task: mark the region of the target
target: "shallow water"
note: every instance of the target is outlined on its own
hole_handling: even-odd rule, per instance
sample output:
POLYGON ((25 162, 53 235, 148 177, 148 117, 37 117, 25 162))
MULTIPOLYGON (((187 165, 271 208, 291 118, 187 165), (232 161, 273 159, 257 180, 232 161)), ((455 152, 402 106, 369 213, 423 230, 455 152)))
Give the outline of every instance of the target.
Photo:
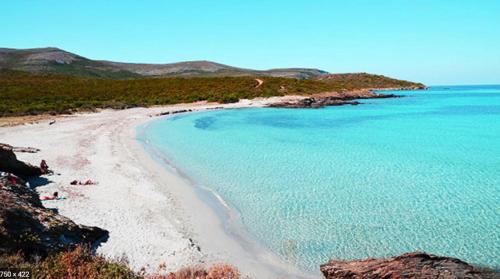
POLYGON ((240 212, 243 224, 250 234, 286 260, 308 271, 318 271, 318 265, 332 258, 345 259, 388 256, 416 250, 457 257, 470 262, 500 268, 500 86, 470 86, 466 87, 436 87, 426 91, 395 92, 407 97, 394 99, 364 100, 363 105, 309 109, 246 109, 214 111, 181 115, 153 122, 142 135, 194 181, 219 193, 228 204, 240 212))

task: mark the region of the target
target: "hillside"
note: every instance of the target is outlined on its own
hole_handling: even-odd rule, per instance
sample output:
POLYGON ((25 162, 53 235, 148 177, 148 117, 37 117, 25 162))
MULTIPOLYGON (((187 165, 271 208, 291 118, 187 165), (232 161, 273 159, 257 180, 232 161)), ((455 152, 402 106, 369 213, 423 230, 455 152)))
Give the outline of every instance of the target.
POLYGON ((48 74, 32 74, 21 72, 0 72, 0 116, 14 115, 37 114, 44 112, 57 113, 65 113, 72 109, 85 110, 96 108, 123 108, 137 106, 147 106, 199 101, 203 100, 219 102, 235 102, 242 98, 249 98, 275 96, 286 94, 304 94, 329 91, 330 85, 317 81, 274 77, 262 77, 264 84, 256 89, 256 79, 248 76, 234 77, 173 77, 165 78, 115 79, 88 78, 48 74))
POLYGON ((34 115, 42 113, 69 113, 76 110, 88 110, 96 108, 124 108, 138 106, 162 105, 206 100, 224 103, 235 102, 239 99, 288 95, 308 95, 327 92, 338 92, 350 90, 377 88, 392 88, 396 84, 414 88, 422 84, 405 82, 389 79, 386 85, 378 75, 374 78, 377 82, 371 84, 365 80, 365 74, 360 78, 355 74, 345 76, 340 84, 333 80, 297 79, 278 77, 259 77, 264 83, 258 87, 255 77, 248 76, 230 77, 182 77, 118 79, 89 78, 49 74, 32 74, 24 72, 0 70, 0 116, 25 115, 34 115))
POLYGON ((140 75, 114 67, 98 61, 94 61, 69 52, 54 48, 23 49, 23 50, 0 48, 0 69, 7 70, 13 70, 24 71, 34 73, 50 73, 77 76, 112 78, 126 78, 139 77, 140 75))
POLYGON ((125 63, 105 61, 100 61, 100 62, 124 71, 130 72, 144 76, 179 77, 177 76, 192 77, 210 77, 233 76, 261 76, 282 77, 286 77, 304 79, 317 77, 328 73, 323 71, 315 69, 292 68, 280 69, 274 69, 263 71, 239 68, 213 62, 209 61, 193 61, 164 64, 143 64, 125 63))
POLYGON ((196 61, 165 64, 140 64, 93 60, 56 48, 18 49, 0 48, 0 116, 48 113, 67 113, 77 110, 87 110, 97 108, 120 108, 170 104, 199 101, 234 102, 238 99, 287 95, 307 95, 328 92, 342 92, 362 89, 387 88, 424 88, 422 84, 393 79, 383 76, 363 73, 351 74, 332 74, 316 69, 290 68, 261 71, 234 67, 208 61, 196 61), (263 82, 262 86, 256 84, 256 77, 263 82))
POLYGON ((9 70, 16 70, 34 73, 45 73, 60 74, 84 77, 122 78, 132 78, 144 76, 181 76, 204 77, 227 76, 265 76, 298 78, 303 79, 308 78, 312 78, 328 73, 317 69, 290 68, 280 69, 274 69, 262 71, 256 70, 239 68, 208 61, 195 61, 164 64, 140 64, 93 60, 56 48, 12 49, 4 48, 0 48, 0 69, 9 70))
POLYGON ((336 86, 337 90, 354 90, 362 88, 380 89, 389 88, 398 89, 402 88, 411 89, 424 89, 425 85, 421 83, 417 83, 408 81, 395 79, 381 75, 377 75, 365 73, 347 73, 345 74, 330 74, 324 75, 317 77, 317 80, 336 86))

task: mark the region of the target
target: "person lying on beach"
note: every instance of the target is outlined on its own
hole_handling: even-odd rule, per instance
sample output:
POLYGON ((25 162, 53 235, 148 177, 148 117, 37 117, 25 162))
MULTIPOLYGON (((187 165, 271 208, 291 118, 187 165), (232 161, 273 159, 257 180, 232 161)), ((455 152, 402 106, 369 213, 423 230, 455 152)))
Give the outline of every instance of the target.
POLYGON ((42 174, 48 174, 53 172, 51 171, 50 171, 48 166, 45 160, 41 160, 40 167, 40 171, 41 169, 42 174))
POLYGON ((89 179, 90 180, 83 181, 85 182, 74 180, 69 184, 73 185, 95 185, 98 183, 94 181, 89 179))
POLYGON ((58 192, 54 192, 52 196, 44 196, 40 197, 40 200, 44 201, 47 200, 59 200, 64 198, 60 197, 59 196, 58 192))

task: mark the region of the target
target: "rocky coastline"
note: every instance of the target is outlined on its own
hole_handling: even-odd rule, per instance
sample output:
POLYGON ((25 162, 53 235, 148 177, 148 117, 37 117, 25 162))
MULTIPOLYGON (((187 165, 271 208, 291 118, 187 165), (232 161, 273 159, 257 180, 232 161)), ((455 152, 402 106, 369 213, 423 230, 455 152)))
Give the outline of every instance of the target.
POLYGON ((322 108, 328 106, 356 105, 360 105, 360 102, 356 100, 365 99, 397 98, 402 96, 394 94, 378 94, 371 90, 360 90, 362 91, 344 92, 339 93, 335 92, 331 93, 316 94, 309 97, 300 98, 288 100, 283 101, 270 104, 268 107, 281 108, 322 108))
POLYGON ((0 254, 14 254, 20 252, 26 257, 34 259, 50 255, 73 248, 79 245, 86 245, 93 246, 107 239, 108 231, 100 228, 80 225, 61 215, 55 210, 47 208, 42 204, 40 197, 34 188, 30 186, 25 179, 35 179, 41 175, 41 168, 17 160, 13 147, 5 144, 0 144, 0 172, 9 173, 0 177, 0 254))
POLYGON ((333 260, 320 266, 320 270, 326 279, 359 279, 363 278, 372 279, 395 278, 441 278, 445 279, 460 278, 477 279, 482 278, 487 279, 500 278, 500 273, 488 269, 474 266, 455 258, 438 256, 421 252, 413 252, 394 257, 383 259, 376 259, 352 260, 348 261, 340 260, 333 260))

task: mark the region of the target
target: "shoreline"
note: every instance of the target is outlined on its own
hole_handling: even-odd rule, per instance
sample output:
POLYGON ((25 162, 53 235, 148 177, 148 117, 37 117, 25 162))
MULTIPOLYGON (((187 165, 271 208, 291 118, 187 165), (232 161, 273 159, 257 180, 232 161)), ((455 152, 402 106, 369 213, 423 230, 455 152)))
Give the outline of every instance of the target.
MULTIPOLYGON (((258 97, 252 100, 242 99, 235 103, 220 104, 215 102, 211 103, 204 101, 189 103, 183 103, 168 105, 161 105, 146 107, 139 107, 120 109, 115 111, 124 110, 137 109, 141 108, 146 109, 177 108, 177 110, 163 111, 158 112, 153 116, 159 116, 187 112, 195 106, 200 104, 211 107, 206 109, 217 109, 229 107, 236 107, 240 104, 251 105, 254 101, 263 106, 286 107, 285 105, 277 106, 277 104, 292 103, 298 103, 307 99, 327 99, 332 98, 342 102, 323 105, 320 107, 338 105, 349 105, 351 100, 372 99, 379 98, 384 95, 376 92, 393 91, 422 90, 428 89, 402 88, 383 88, 379 89, 375 88, 369 89, 370 88, 347 91, 335 92, 327 92, 304 95, 289 95, 266 97, 258 97)), ((83 114, 91 114, 114 109, 109 109, 95 108, 67 114, 62 113, 58 114, 43 113, 34 115, 26 114, 27 115, 0 116, 0 128, 29 124, 36 124, 45 121, 55 122, 59 119, 71 118, 83 114)), ((399 97, 391 93, 387 98, 399 97)))
POLYGON ((31 146, 41 149, 39 153, 29 154, 18 153, 18 159, 35 164, 44 158, 56 174, 29 182, 42 196, 58 191, 64 200, 42 202, 46 207, 55 209, 78 224, 96 226, 109 230, 109 239, 98 246, 97 253, 112 259, 126 259, 133 270, 139 271, 143 270, 150 274, 160 271, 158 266, 167 265, 161 272, 170 272, 187 266, 206 265, 223 262, 234 265, 245 275, 249 275, 253 278, 274 278, 279 277, 312 278, 293 267, 286 264, 273 254, 241 243, 224 230, 224 222, 210 206, 184 178, 168 171, 151 157, 137 139, 137 127, 161 118, 155 116, 167 111, 190 109, 194 111, 207 110, 217 107, 230 108, 262 107, 290 96, 245 100, 231 104, 214 104, 200 103, 148 108, 136 108, 125 110, 105 110, 95 113, 88 113, 56 118, 56 123, 49 125, 50 119, 31 124, 4 127, 0 127, 0 136, 3 142, 19 146, 31 146), (73 186, 68 182, 75 180, 93 179, 99 184, 88 186, 73 186))
MULTIPOLYGON (((157 173, 159 181, 179 181, 166 187, 171 192, 176 192, 176 197, 181 203, 190 205, 190 212, 186 212, 188 219, 196 219, 195 223, 190 221, 190 229, 196 242, 202 250, 208 250, 212 254, 207 261, 211 264, 221 261, 235 266, 245 275, 255 278, 321 278, 320 270, 315 274, 310 274, 300 270, 292 264, 287 263, 276 254, 263 246, 258 239, 252 238, 244 227, 241 221, 239 212, 230 206, 226 202, 218 193, 207 187, 199 185, 175 166, 175 164, 158 151, 154 150, 154 147, 144 142, 140 135, 141 131, 139 131, 137 140, 138 148, 144 151, 138 150, 137 156, 141 157, 141 161, 149 161, 157 173), (210 230, 206 230, 207 226, 210 226, 210 230), (218 259, 214 261, 214 257, 218 259)), ((138 131, 144 129, 146 127, 138 127, 138 131)), ((148 121, 140 126, 148 125, 148 121)), ((166 191, 165 188, 158 191, 166 191)), ((249 108, 245 106, 240 108, 249 108)), ((192 111, 195 113, 200 111, 192 111)))
POLYGON ((307 273, 288 263, 246 234, 237 212, 229 207, 223 207, 223 200, 211 191, 204 190, 177 171, 170 162, 157 159, 138 138, 138 132, 152 121, 160 120, 167 113, 172 116, 177 112, 202 111, 216 109, 264 107, 280 102, 302 100, 305 96, 283 96, 241 101, 233 104, 200 103, 119 110, 105 110, 95 113, 88 113, 59 117, 55 123, 50 124, 54 117, 35 123, 0 128, 1 141, 19 146, 31 146, 41 149, 39 153, 27 155, 19 154, 19 159, 35 163, 44 158, 58 175, 48 176, 44 180, 33 183, 39 193, 45 195, 58 190, 66 200, 43 202, 47 208, 55 208, 63 215, 80 224, 102 227, 110 231, 109 239, 98 247, 97 252, 112 259, 127 258, 131 267, 137 271, 143 270, 149 273, 157 272, 160 265, 166 265, 165 271, 170 272, 186 266, 205 265, 223 262, 234 265, 245 275, 250 275, 254 278, 278 278, 283 276, 297 278, 316 278, 321 276, 318 262, 318 274, 307 273), (99 185, 87 186, 70 186, 69 181, 91 179, 97 181, 99 185))

